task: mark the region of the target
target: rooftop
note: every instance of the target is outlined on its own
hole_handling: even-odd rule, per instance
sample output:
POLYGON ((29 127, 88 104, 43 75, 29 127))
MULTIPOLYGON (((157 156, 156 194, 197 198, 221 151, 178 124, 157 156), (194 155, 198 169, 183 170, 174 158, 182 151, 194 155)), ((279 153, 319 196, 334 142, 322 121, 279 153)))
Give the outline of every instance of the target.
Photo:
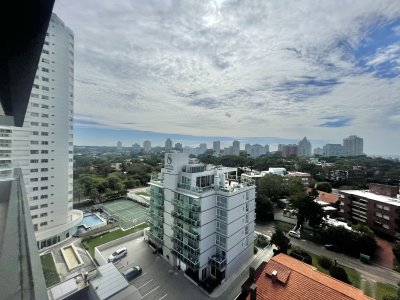
MULTIPOLYGON (((362 291, 352 286, 335 279, 320 272, 316 268, 284 254, 279 254, 271 259, 266 265, 261 265, 262 272, 256 272, 257 300, 318 300, 322 299, 327 300, 371 300, 372 298, 364 295, 362 291), (274 272, 276 275, 276 281, 273 282, 272 275, 274 272)), ((251 299, 249 295, 246 299, 251 299)))
POLYGON ((400 199, 393 198, 386 196, 373 193, 368 190, 341 190, 340 193, 345 194, 347 194, 357 196, 376 201, 386 204, 390 204, 391 205, 400 207, 400 199))

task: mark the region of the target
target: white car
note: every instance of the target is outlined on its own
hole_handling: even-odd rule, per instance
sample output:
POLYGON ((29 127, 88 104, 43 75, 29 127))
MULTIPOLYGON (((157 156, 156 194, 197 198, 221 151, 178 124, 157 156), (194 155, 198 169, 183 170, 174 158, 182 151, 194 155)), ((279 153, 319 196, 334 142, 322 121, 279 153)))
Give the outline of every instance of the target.
POLYGON ((289 236, 294 237, 300 239, 301 237, 300 232, 292 230, 290 230, 288 234, 289 236))
POLYGON ((108 258, 108 262, 113 262, 127 255, 127 248, 123 247, 124 248, 121 248, 112 253, 108 258))

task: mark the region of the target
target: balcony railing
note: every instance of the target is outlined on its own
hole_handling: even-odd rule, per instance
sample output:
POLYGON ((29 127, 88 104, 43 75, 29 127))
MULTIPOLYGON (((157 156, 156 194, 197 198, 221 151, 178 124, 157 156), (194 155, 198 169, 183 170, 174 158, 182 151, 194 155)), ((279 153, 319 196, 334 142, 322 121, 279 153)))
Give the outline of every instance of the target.
POLYGON ((149 221, 150 225, 151 225, 159 229, 163 230, 163 223, 150 218, 149 221))
POLYGON ((173 226, 174 230, 178 232, 182 232, 184 236, 185 236, 191 239, 196 241, 200 240, 200 233, 190 230, 186 230, 182 227, 178 225, 174 224, 173 226))
POLYGON ((192 211, 193 212, 200 212, 201 210, 200 206, 196 204, 192 204, 184 203, 182 200, 178 199, 173 199, 172 203, 175 205, 176 205, 181 208, 192 211))
POLYGON ((159 209, 163 210, 164 208, 164 207, 163 203, 162 203, 155 201, 156 200, 152 197, 150 197, 150 202, 149 200, 150 207, 152 206, 158 209, 159 209))
POLYGON ((160 175, 162 174, 157 174, 155 175, 151 175, 151 177, 150 181, 153 182, 158 183, 162 183, 164 182, 164 178, 160 175))
POLYGON ((200 221, 198 219, 183 215, 184 214, 174 211, 171 212, 172 216, 188 224, 193 226, 198 227, 200 226, 200 221))
POLYGON ((150 217, 154 217, 162 221, 163 221, 163 215, 162 211, 158 210, 157 211, 150 209, 147 214, 150 217))
POLYGON ((172 253, 176 256, 193 270, 197 270, 199 269, 199 265, 198 258, 195 256, 185 256, 185 254, 181 252, 179 248, 175 248, 175 246, 172 250, 172 253))
POLYGON ((225 269, 226 265, 226 258, 224 258, 216 255, 209 258, 209 263, 213 266, 222 271, 225 269))
POLYGON ((147 234, 151 239, 156 240, 162 243, 163 241, 163 235, 158 233, 153 232, 150 230, 146 232, 148 233, 147 234))
POLYGON ((176 235, 172 236, 172 239, 175 244, 175 245, 188 251, 194 255, 199 255, 200 251, 198 244, 197 242, 197 245, 191 245, 184 243, 182 239, 184 237, 180 237, 179 235, 176 235))

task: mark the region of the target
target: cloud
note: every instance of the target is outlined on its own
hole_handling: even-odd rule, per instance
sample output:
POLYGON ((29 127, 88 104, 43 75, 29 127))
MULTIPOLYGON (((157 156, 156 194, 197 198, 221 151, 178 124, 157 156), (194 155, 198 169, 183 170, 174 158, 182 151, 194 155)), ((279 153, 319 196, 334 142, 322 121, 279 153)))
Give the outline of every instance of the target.
MULTIPOLYGON (((379 147, 367 144, 368 138, 375 139, 376 135, 386 137, 387 144, 395 130, 378 121, 388 117, 397 106, 400 86, 399 74, 398 27, 400 23, 400 3, 391 0, 339 1, 274 1, 270 0, 240 1, 134 1, 122 0, 116 5, 104 0, 73 1, 59 0, 55 2, 55 11, 75 33, 75 112, 79 115, 90 114, 90 119, 99 124, 82 124, 114 128, 176 134, 207 136, 256 137, 277 135, 292 139, 303 137, 340 140, 350 131, 366 138, 366 147, 379 147), (343 116, 351 119, 318 121, 326 115, 343 116), (376 132, 372 135, 371 124, 376 125, 376 132)), ((396 141, 385 148, 398 149, 396 141)))
POLYGON ((321 127, 333 127, 331 128, 350 126, 352 121, 352 119, 351 118, 343 117, 337 116, 339 117, 327 117, 323 119, 330 120, 318 125, 321 127))

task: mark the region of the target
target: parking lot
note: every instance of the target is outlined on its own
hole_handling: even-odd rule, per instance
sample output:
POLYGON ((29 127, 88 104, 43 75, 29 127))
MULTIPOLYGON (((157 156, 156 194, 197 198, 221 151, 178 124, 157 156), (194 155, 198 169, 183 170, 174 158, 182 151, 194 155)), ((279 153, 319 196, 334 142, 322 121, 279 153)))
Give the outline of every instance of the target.
POLYGON ((102 255, 106 258, 114 251, 125 246, 128 250, 128 255, 119 261, 115 262, 115 266, 122 272, 133 266, 140 266, 142 269, 142 275, 130 282, 138 289, 145 300, 162 300, 189 299, 193 300, 202 299, 210 299, 207 295, 185 277, 182 271, 177 270, 166 262, 163 258, 158 255, 154 254, 152 250, 142 236, 138 238, 130 241, 102 251, 102 255))

